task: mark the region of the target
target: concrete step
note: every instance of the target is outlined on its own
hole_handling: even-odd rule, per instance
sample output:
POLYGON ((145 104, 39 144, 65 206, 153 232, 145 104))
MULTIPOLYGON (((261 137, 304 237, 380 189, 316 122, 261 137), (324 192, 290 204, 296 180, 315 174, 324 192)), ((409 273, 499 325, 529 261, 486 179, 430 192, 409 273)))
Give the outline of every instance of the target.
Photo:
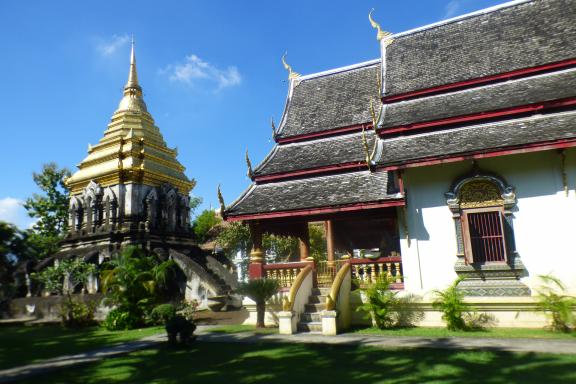
POLYGON ((326 305, 324 301, 323 303, 318 303, 306 304, 305 307, 305 312, 312 313, 319 312, 325 309, 325 307, 326 305))
POLYGON ((321 313, 316 313, 318 312, 312 313, 310 313, 306 312, 301 314, 300 319, 301 322, 321 322, 321 313))
POLYGON ((297 326, 297 330, 300 332, 322 332, 322 323, 320 322, 299 322, 297 326))
POLYGON ((322 295, 327 296, 330 292, 331 288, 313 288, 311 292, 312 295, 322 295))
POLYGON ((326 301, 326 297, 328 296, 322 295, 311 295, 310 297, 309 295, 308 303, 310 304, 321 303, 325 303, 326 301))

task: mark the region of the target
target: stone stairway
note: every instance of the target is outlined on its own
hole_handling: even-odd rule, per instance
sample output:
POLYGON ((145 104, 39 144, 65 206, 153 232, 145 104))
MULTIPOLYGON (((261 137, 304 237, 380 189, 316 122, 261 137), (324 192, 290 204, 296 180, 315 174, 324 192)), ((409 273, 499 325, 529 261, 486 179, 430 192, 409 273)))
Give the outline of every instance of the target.
POLYGON ((305 311, 301 315, 300 320, 297 326, 298 332, 322 333, 321 313, 325 308, 326 296, 330 293, 330 288, 313 288, 307 304, 305 306, 305 311))

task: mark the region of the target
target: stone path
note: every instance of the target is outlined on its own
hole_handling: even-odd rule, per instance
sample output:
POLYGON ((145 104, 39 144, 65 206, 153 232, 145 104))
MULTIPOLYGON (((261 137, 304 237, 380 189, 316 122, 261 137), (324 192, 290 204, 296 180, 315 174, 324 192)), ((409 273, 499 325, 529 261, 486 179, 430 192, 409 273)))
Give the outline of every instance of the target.
MULTIPOLYGON (((496 351, 548 353, 563 354, 576 354, 576 340, 544 339, 510 339, 459 337, 440 338, 371 336, 348 334, 333 336, 324 336, 320 334, 300 334, 290 335, 247 333, 226 334, 222 333, 210 333, 209 330, 214 326, 199 326, 196 333, 200 342, 245 343, 297 343, 366 346, 385 348, 429 348, 491 350, 496 351)), ((166 341, 166 335, 158 334, 135 341, 129 342, 85 353, 49 359, 36 363, 0 371, 0 383, 11 382, 49 371, 86 363, 95 362, 103 359, 133 352, 137 350, 154 346, 166 341)))
POLYGON ((298 343, 364 346, 387 348, 426 348, 459 349, 490 350, 496 351, 519 352, 551 353, 556 354, 576 354, 576 340, 552 339, 523 339, 517 338, 513 339, 462 337, 431 338, 407 336, 374 336, 347 334, 332 336, 324 336, 320 334, 306 333, 291 335, 241 333, 233 334, 213 334, 201 332, 197 340, 205 342, 230 342, 253 343, 261 342, 282 343, 298 343))

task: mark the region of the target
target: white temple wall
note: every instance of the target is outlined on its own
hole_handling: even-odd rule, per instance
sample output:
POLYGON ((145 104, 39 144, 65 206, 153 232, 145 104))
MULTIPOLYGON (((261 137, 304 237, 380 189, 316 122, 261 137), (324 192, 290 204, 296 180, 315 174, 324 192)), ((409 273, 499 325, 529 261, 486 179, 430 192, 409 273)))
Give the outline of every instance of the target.
MULTIPOLYGON (((517 206, 514 210, 514 236, 518 253, 528 272, 528 276, 522 279, 534 295, 539 282, 538 275, 550 273, 560 279, 570 290, 572 294, 576 294, 576 239, 573 220, 576 215, 576 149, 565 150, 566 157, 565 168, 570 195, 565 196, 560 157, 557 151, 541 152, 478 160, 480 170, 498 174, 516 189, 517 206)), ((434 289, 441 289, 452 283, 457 276, 454 270, 456 259, 456 243, 454 223, 444 195, 450 188, 454 180, 471 169, 471 161, 407 169, 403 175, 407 192, 407 219, 410 246, 401 225, 401 247, 406 290, 426 296, 434 289)))

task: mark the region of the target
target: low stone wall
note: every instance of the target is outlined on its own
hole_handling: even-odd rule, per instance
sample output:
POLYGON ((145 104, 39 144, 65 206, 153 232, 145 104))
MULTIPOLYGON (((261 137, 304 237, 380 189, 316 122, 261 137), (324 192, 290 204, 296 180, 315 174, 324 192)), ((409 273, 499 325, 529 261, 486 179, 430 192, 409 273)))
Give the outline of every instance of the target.
MULTIPOLYGON (((55 296, 15 298, 10 303, 10 314, 12 318, 34 317, 38 319, 51 320, 60 320, 60 305, 66 298, 65 296, 53 295, 55 296)), ((103 320, 108 312, 110 308, 101 304, 103 297, 101 293, 95 294, 72 294, 73 300, 87 303, 96 302, 97 306, 95 316, 96 320, 103 320)))

